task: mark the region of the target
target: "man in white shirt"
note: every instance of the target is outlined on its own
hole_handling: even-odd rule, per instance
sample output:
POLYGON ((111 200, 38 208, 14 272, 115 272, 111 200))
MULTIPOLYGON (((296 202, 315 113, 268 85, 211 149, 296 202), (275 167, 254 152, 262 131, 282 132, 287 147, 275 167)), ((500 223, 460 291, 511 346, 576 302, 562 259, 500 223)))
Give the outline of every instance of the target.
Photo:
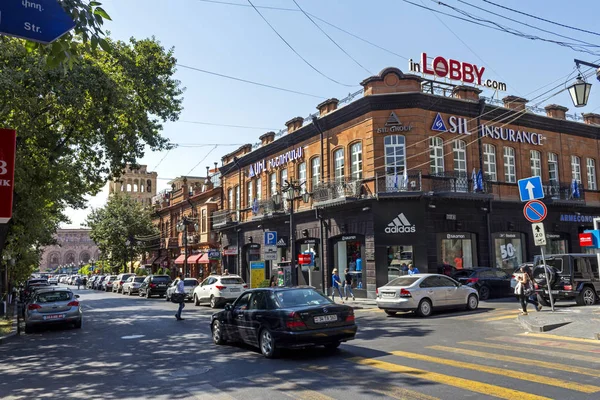
POLYGON ((184 281, 182 276, 181 273, 178 277, 178 280, 176 288, 176 293, 181 294, 183 294, 184 296, 181 296, 181 299, 177 313, 175 315, 176 319, 180 321, 185 319, 180 317, 182 316, 181 315, 182 311, 185 306, 185 295, 184 281))

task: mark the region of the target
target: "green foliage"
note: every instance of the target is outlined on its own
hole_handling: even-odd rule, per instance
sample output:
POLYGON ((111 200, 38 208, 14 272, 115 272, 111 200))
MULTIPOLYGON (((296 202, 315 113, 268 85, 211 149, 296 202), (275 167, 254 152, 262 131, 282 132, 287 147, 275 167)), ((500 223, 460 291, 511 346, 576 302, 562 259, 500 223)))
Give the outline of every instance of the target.
POLYGON ((148 275, 147 269, 139 267, 135 269, 135 274, 138 276, 144 276, 148 275))
POLYGON ((258 286, 260 288, 265 288, 270 286, 270 281, 268 280, 264 280, 260 282, 258 286))
POLYGON ((81 275, 86 275, 86 276, 91 274, 90 265, 88 264, 79 269, 77 273, 81 275))

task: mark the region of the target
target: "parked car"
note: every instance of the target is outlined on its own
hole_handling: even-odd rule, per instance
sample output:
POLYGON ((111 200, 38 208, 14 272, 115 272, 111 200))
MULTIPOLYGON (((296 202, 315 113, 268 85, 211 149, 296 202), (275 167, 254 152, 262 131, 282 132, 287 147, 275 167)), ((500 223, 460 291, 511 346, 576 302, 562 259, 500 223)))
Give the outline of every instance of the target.
MULTIPOLYGON (((186 295, 185 301, 190 301, 192 300, 195 287, 199 285, 198 280, 193 278, 184 278, 184 288, 186 295)), ((173 293, 176 293, 176 287, 178 283, 179 279, 175 279, 169 286, 166 292, 166 300, 171 302, 171 297, 173 293)))
POLYGON ((67 288, 51 288, 53 289, 38 290, 32 300, 27 304, 25 312, 25 333, 31 333, 33 328, 44 325, 57 324, 74 324, 75 328, 81 328, 83 316, 82 309, 78 300, 79 296, 74 294, 67 288))
POLYGON ((86 286, 88 289, 92 289, 94 281, 98 278, 98 275, 92 275, 88 280, 86 284, 86 286))
POLYGON ((139 288, 141 284, 145 279, 145 277, 143 276, 132 276, 127 279, 127 281, 123 284, 122 293, 124 296, 125 294, 132 295, 139 292, 139 288))
POLYGON ((331 350, 336 349, 343 342, 354 339, 357 331, 354 314, 352 307, 334 303, 325 296, 310 287, 282 288, 273 288, 253 289, 242 293, 233 304, 227 304, 224 310, 212 315, 211 322, 212 337, 215 344, 221 345, 228 341, 235 342, 244 342, 259 349, 266 358, 276 357, 281 348, 304 348, 322 345, 331 350))
POLYGON ((545 266, 542 262, 541 256, 535 256, 533 273, 534 281, 537 287, 536 291, 541 304, 544 306, 550 305, 548 289, 550 288, 554 300, 575 300, 577 304, 586 306, 593 305, 597 302, 600 295, 600 279, 596 254, 581 254, 571 253, 569 254, 563 254, 549 255, 545 256, 545 266), (550 284, 548 285, 546 278, 545 269, 548 273, 550 284))
POLYGON ((112 291, 113 282, 116 280, 117 276, 115 275, 109 275, 103 280, 101 285, 102 287, 101 289, 106 292, 111 291, 112 291))
POLYGON ((147 299, 154 295, 158 295, 160 297, 164 297, 171 280, 168 275, 148 275, 141 284, 138 291, 140 297, 145 296, 147 299))
POLYGON ((196 286, 193 292, 193 297, 194 305, 198 306, 202 303, 208 303, 212 308, 216 308, 220 304, 235 300, 244 290, 248 288, 241 277, 237 275, 227 275, 223 276, 217 275, 211 275, 203 281, 200 285, 196 286))
POLYGON ((135 276, 135 274, 131 273, 122 273, 117 276, 115 281, 113 283, 112 287, 112 291, 117 293, 122 292, 122 287, 129 277, 135 276))
POLYGON ((95 290, 101 290, 102 288, 102 283, 107 277, 107 275, 100 275, 102 276, 98 276, 98 277, 93 283, 93 284, 92 288, 95 290))
POLYGON ((30 279, 26 281, 24 286, 23 288, 22 295, 23 299, 25 299, 29 297, 31 293, 33 287, 38 286, 48 286, 48 281, 45 279, 36 278, 34 279, 30 279))
POLYGON ((480 300, 486 300, 492 297, 505 297, 513 295, 514 291, 511 287, 511 276, 501 269, 480 267, 469 270, 465 270, 468 274, 465 276, 459 276, 455 275, 455 279, 461 283, 472 287, 478 291, 480 300))
POLYGON ((477 290, 469 286, 464 285, 451 278, 441 274, 417 274, 399 277, 376 290, 376 297, 377 306, 391 316, 400 311, 414 311, 420 316, 427 317, 431 315, 434 309, 453 308, 465 308, 470 311, 477 309, 479 301, 477 290))
POLYGON ((53 285, 58 285, 58 277, 54 276, 48 279, 48 284, 53 285))

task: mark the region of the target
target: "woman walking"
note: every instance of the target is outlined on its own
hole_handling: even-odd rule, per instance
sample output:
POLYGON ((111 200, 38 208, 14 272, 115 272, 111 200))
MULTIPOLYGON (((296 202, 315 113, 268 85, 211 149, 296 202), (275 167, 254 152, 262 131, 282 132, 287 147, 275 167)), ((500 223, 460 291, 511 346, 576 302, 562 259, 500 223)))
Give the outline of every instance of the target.
POLYGON ((344 303, 344 302, 341 290, 341 286, 342 284, 337 268, 332 270, 332 301, 335 302, 335 293, 337 289, 337 291, 340 297, 341 302, 344 303))
POLYGON ((522 315, 528 315, 527 309, 528 297, 531 296, 531 283, 532 281, 524 266, 520 268, 520 274, 516 274, 517 284, 515 290, 515 294, 518 298, 520 302, 522 310, 522 315))

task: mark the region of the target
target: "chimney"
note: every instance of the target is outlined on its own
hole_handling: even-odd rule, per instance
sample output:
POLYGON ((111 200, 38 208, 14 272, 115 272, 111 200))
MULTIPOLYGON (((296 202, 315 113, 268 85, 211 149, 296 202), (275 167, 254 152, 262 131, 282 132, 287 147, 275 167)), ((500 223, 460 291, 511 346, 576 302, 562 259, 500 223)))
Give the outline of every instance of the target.
POLYGON ((240 150, 242 150, 241 154, 243 155, 251 152, 252 150, 252 144, 246 144, 242 146, 240 150))
POLYGON ((301 128, 304 120, 304 118, 300 117, 295 117, 284 124, 287 126, 288 134, 293 132, 301 128))
POLYGON ((548 117, 558 119, 565 120, 566 118, 566 112, 569 110, 566 107, 554 104, 550 104, 545 107, 546 112, 548 117))
POLYGON ((318 105, 317 108, 319 111, 319 116, 323 116, 337 109, 338 104, 339 100, 335 98, 331 98, 327 100, 326 100, 318 105))
POLYGON ((586 113, 582 114, 584 121, 587 124, 596 125, 600 125, 600 114, 590 113, 586 113))
POLYGON ((460 85, 453 88, 452 95, 456 98, 464 100, 479 101, 479 95, 483 91, 477 88, 464 85, 460 85))
POLYGON ((510 95, 505 97, 502 100, 504 104, 504 107, 512 110, 519 111, 524 111, 526 108, 526 103, 529 101, 525 99, 517 96, 510 95))
POLYGON ((365 79, 361 83, 364 89, 364 96, 367 96, 377 94, 384 94, 408 92, 421 92, 421 83, 423 79, 417 75, 405 74, 397 68, 393 67, 388 67, 383 70, 377 75, 365 79))
POLYGON ((275 133, 271 131, 260 136, 259 138, 261 141, 261 145, 264 146, 274 141, 275 133))

